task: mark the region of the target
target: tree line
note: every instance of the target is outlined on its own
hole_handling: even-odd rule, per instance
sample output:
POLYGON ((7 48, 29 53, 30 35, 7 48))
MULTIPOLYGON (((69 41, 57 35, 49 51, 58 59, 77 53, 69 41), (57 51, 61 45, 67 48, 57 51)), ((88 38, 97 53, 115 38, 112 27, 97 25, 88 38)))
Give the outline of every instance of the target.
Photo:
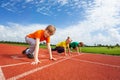
MULTIPOLYGON (((99 44, 95 44, 92 46, 84 44, 86 45, 83 46, 88 47, 108 47, 109 48, 120 47, 120 44, 116 43, 115 45, 109 45, 99 44)), ((20 44, 27 45, 27 43, 25 42, 21 42, 9 41, 0 41, 0 43, 15 44, 20 44)), ((47 43, 43 42, 39 44, 44 45, 47 43)), ((54 45, 56 44, 51 44, 54 45)))

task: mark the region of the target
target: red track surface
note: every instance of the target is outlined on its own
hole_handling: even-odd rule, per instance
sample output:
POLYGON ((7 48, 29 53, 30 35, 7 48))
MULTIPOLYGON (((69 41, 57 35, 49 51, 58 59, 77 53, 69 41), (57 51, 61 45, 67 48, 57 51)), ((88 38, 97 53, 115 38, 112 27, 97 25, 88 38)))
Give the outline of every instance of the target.
POLYGON ((57 58, 59 60, 55 61, 50 61, 49 58, 49 54, 48 54, 46 49, 40 49, 39 59, 43 62, 37 65, 31 65, 31 63, 33 60, 34 59, 29 59, 24 55, 21 54, 22 50, 23 50, 27 47, 9 45, 7 44, 0 44, 0 80, 120 80, 120 56, 113 56, 97 54, 87 54, 83 53, 80 55, 76 55, 78 54, 74 53, 70 56, 65 57, 62 53, 62 55, 60 55, 55 52, 53 52, 53 56, 57 58))

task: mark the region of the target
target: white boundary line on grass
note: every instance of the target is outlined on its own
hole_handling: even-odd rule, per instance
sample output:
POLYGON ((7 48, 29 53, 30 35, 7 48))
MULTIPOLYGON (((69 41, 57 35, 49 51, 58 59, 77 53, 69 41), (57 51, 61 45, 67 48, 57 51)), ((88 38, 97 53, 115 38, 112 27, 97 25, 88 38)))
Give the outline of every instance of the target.
POLYGON ((99 65, 112 67, 116 68, 120 68, 120 66, 116 65, 107 64, 103 63, 90 61, 86 60, 77 59, 73 58, 69 59, 72 60, 82 62, 90 63, 99 65))
POLYGON ((76 56, 80 56, 79 55, 75 55, 75 56, 64 58, 63 59, 52 63, 47 65, 43 66, 37 68, 26 72, 16 76, 12 77, 6 80, 14 80, 19 79, 23 77, 33 73, 39 71, 48 67, 56 64, 64 61, 76 56))
POLYGON ((1 68, 0 66, 0 80, 5 80, 5 77, 1 68))

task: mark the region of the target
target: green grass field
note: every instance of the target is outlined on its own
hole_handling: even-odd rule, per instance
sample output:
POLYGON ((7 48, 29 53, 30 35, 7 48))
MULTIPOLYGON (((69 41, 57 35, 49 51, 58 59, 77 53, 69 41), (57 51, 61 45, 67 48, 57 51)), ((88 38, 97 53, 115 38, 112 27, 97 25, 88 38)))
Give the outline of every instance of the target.
POLYGON ((83 47, 81 48, 82 52, 89 53, 103 54, 116 55, 120 55, 120 47, 109 48, 109 49, 106 47, 83 47))
MULTIPOLYGON (((120 47, 109 48, 105 47, 83 47, 81 48, 82 52, 87 53, 93 53, 98 54, 102 54, 115 55, 120 55, 120 47)), ((40 46, 40 48, 47 48, 45 47, 47 46, 44 45, 40 46)), ((52 46, 53 49, 55 46, 52 46)))
MULTIPOLYGON (((90 53, 101 54, 114 55, 119 55, 120 57, 120 47, 109 48, 109 49, 106 47, 81 47, 82 52, 85 53, 90 53)), ((11 45, 24 46, 28 47, 28 44, 11 44, 11 45)), ((44 45, 40 45, 40 48, 48 48, 44 45)), ((53 48, 56 46, 51 46, 53 48)))

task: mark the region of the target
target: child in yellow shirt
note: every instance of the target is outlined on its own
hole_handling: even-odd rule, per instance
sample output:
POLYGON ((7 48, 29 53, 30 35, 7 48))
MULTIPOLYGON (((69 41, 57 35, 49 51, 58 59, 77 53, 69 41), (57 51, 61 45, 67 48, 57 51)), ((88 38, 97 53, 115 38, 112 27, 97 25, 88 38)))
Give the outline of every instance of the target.
POLYGON ((51 50, 54 51, 58 51, 56 52, 60 53, 64 52, 65 56, 67 55, 67 49, 68 51, 69 56, 70 54, 70 50, 69 45, 72 40, 71 40, 69 36, 65 41, 59 42, 59 43, 55 45, 57 46, 53 49, 51 50))

